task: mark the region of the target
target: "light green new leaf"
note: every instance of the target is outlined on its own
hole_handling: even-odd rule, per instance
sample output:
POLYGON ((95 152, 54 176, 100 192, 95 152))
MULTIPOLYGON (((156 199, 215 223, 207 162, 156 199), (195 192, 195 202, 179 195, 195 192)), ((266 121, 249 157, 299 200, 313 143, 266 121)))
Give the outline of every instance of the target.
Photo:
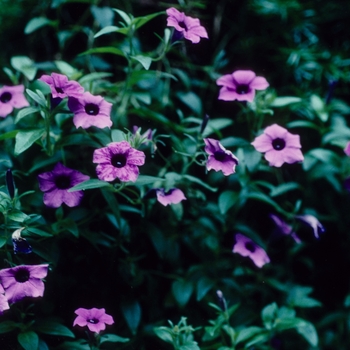
POLYGON ((94 35, 94 38, 96 38, 105 34, 107 34, 115 32, 120 33, 126 35, 127 35, 128 31, 128 28, 123 28, 115 26, 107 26, 105 27, 99 31, 94 35))
POLYGON ((22 153, 29 148, 32 144, 38 140, 44 135, 45 131, 44 129, 35 129, 37 130, 25 131, 19 131, 16 135, 16 140, 14 152, 16 156, 22 153))
POLYGON ((15 56, 11 58, 11 63, 12 67, 26 76, 30 81, 34 79, 35 75, 36 75, 37 69, 34 62, 29 57, 25 56, 15 56))
POLYGON ((136 55, 138 56, 129 56, 133 59, 139 62, 144 68, 144 69, 148 70, 149 69, 152 62, 152 58, 146 56, 140 55, 136 55))
POLYGON ((34 17, 36 18, 32 18, 27 24, 24 30, 25 35, 26 34, 29 34, 46 25, 50 25, 51 23, 51 21, 45 17, 34 17))
POLYGON ((282 107, 295 103, 301 102, 302 100, 301 98, 292 96, 286 96, 284 97, 278 97, 274 99, 270 106, 273 107, 282 107))

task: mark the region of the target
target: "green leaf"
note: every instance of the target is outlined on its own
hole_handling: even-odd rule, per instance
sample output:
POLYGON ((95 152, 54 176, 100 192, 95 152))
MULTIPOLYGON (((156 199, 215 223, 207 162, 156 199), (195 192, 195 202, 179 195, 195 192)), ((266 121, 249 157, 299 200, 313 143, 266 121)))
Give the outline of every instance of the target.
POLYGON ((30 147, 30 146, 44 135, 45 131, 44 129, 35 129, 37 130, 25 131, 19 131, 16 135, 16 140, 14 152, 16 156, 22 153, 30 147))
POLYGON ((20 72, 27 77, 30 81, 34 79, 35 75, 36 75, 37 69, 34 62, 29 57, 25 56, 15 56, 11 58, 11 64, 14 69, 20 72))
POLYGON ((99 31, 94 35, 94 38, 96 38, 102 35, 111 33, 115 32, 127 35, 128 31, 128 28, 123 28, 115 26, 107 26, 105 27, 99 31))
POLYGON ((144 69, 149 70, 150 66, 152 62, 152 58, 146 56, 140 55, 136 55, 138 56, 129 56, 133 59, 137 61, 142 65, 144 69))
POLYGON ((190 91, 186 92, 179 92, 176 94, 178 98, 194 112, 198 114, 199 116, 202 112, 202 102, 198 95, 192 92, 193 91, 190 91))
POLYGON ((197 342, 193 341, 190 341, 186 344, 184 344, 179 347, 179 350, 200 350, 199 345, 198 347, 197 342))
POLYGON ((100 48, 95 48, 85 51, 84 52, 79 54, 79 56, 84 55, 98 53, 108 53, 120 56, 126 57, 125 53, 121 50, 117 48, 111 47, 98 47, 100 48))
POLYGON ((262 157, 262 154, 254 149, 254 148, 250 146, 251 147, 244 147, 243 150, 244 158, 243 160, 249 171, 251 172, 255 171, 257 167, 258 167, 262 157))
POLYGON ((203 133, 203 137, 207 137, 209 135, 213 133, 218 133, 218 131, 227 127, 228 126, 233 124, 233 120, 232 119, 224 118, 218 118, 216 119, 210 119, 206 128, 204 132, 203 133))
POLYGON ((185 306, 189 300, 193 292, 193 284, 192 282, 181 279, 182 280, 177 280, 173 282, 172 287, 172 291, 175 298, 178 303, 181 307, 185 306))
POLYGON ((104 72, 96 72, 85 75, 77 81, 81 84, 84 84, 89 83, 100 79, 106 78, 112 76, 114 75, 112 73, 104 72))
POLYGON ((219 197, 218 202, 219 209, 221 214, 226 214, 229 209, 235 204, 238 197, 237 193, 233 191, 225 191, 221 193, 219 197))
POLYGON ((296 329, 298 333, 304 337, 309 343, 312 346, 316 347, 318 344, 318 337, 317 332, 315 328, 311 323, 304 320, 303 323, 299 324, 296 329))
POLYGON ((286 97, 276 97, 270 105, 272 107, 283 107, 292 104, 297 103, 302 101, 302 99, 298 97, 288 96, 284 96, 286 97))
POLYGON ((140 186, 153 184, 154 183, 158 181, 164 181, 164 179, 159 177, 150 176, 146 175, 139 175, 135 183, 130 182, 126 185, 140 185, 140 186))
POLYGON ((284 214, 285 212, 277 203, 268 196, 265 194, 261 192, 250 192, 246 197, 246 198, 255 199, 266 203, 272 206, 279 212, 284 214))
POLYGON ((52 24, 50 23, 52 22, 45 17, 34 17, 36 18, 32 18, 27 24, 24 30, 24 31, 25 34, 29 34, 46 25, 52 24))
POLYGON ((138 17, 134 18, 132 22, 135 25, 135 29, 137 29, 141 27, 149 21, 156 17, 160 15, 164 15, 166 13, 163 11, 155 13, 146 16, 138 17))
POLYGON ((311 105, 311 106, 321 121, 326 122, 328 119, 328 113, 325 109, 325 107, 326 107, 324 102, 319 96, 315 95, 311 95, 310 99, 311 105))
POLYGON ((75 336, 70 330, 70 329, 56 321, 50 320, 44 320, 40 321, 35 324, 36 331, 46 334, 61 336, 69 337, 71 338, 75 338, 75 336))
POLYGON ((4 321, 0 322, 0 334, 7 333, 12 331, 17 328, 20 328, 21 325, 16 323, 12 321, 4 321))
POLYGON ((117 12, 122 18, 127 25, 129 26, 131 24, 132 20, 131 16, 128 15, 128 14, 121 10, 117 9, 113 9, 113 11, 117 12))
POLYGON ((276 317, 277 319, 278 313, 278 307, 276 303, 275 302, 266 306, 262 311, 261 317, 266 328, 269 330, 273 328, 276 317))
POLYGON ((22 222, 29 218, 29 216, 22 212, 16 209, 13 209, 8 212, 8 219, 18 222, 22 222))
POLYGON ((39 345, 39 338, 37 334, 35 332, 31 331, 26 331, 28 332, 19 333, 17 337, 17 339, 21 346, 26 350, 37 350, 39 345))
POLYGON ((301 128, 299 127, 309 128, 316 129, 314 130, 320 131, 320 127, 316 124, 310 121, 301 120, 298 120, 290 122, 285 125, 289 128, 301 128))
POLYGON ((212 187, 208 185, 207 184, 196 177, 189 175, 185 174, 187 175, 183 175, 183 179, 184 178, 192 182, 196 183, 213 192, 216 192, 217 190, 217 188, 212 187))
POLYGON ((127 323, 129 328, 133 334, 136 334, 139 323, 141 319, 141 309, 139 304, 136 300, 132 302, 126 302, 121 304, 121 308, 125 319, 127 323))
POLYGON ((28 115, 35 113, 41 110, 37 107, 27 107, 22 109, 17 113, 14 123, 15 121, 15 124, 19 122, 20 120, 28 115))
POLYGON ((287 303, 292 307, 296 307, 294 306, 307 308, 314 307, 318 307, 323 305, 318 301, 308 296, 313 291, 312 287, 299 286, 295 286, 289 290, 289 293, 287 299, 287 303))
MULTIPOLYGON (((44 107, 46 107, 46 102, 45 98, 42 98, 42 96, 35 92, 29 89, 26 89, 27 94, 36 102, 40 105, 44 107)), ((38 89, 37 91, 39 91, 38 89)))
POLYGON ((237 334, 235 342, 235 345, 241 342, 243 342, 265 331, 263 328, 255 326, 251 326, 251 327, 246 328, 239 331, 237 334))
POLYGON ((270 195, 272 197, 278 196, 287 192, 297 189, 301 189, 301 187, 298 183, 292 182, 288 182, 290 183, 285 183, 275 187, 271 190, 270 195))
POLYGON ((14 130, 7 132, 0 135, 0 141, 3 140, 14 138, 15 138, 15 137, 19 131, 20 130, 14 130))
MULTIPOLYGON (((5 237, 0 237, 0 248, 1 248, 6 244, 7 240, 5 237)), ((0 325, 2 324, 1 322, 0 325)))
POLYGON ((199 279, 197 283, 197 293, 196 297, 197 301, 199 301, 212 289, 215 284, 215 282, 210 279, 206 277, 203 277, 199 279))
POLYGON ((92 179, 85 181, 69 189, 68 188, 68 192, 72 192, 76 191, 92 189, 98 188, 107 187, 112 190, 114 190, 114 188, 110 183, 103 181, 95 179, 92 179))
POLYGON ((158 337, 164 341, 169 343, 172 344, 173 342, 172 330, 167 327, 156 327, 153 329, 155 333, 158 337))
POLYGON ((39 229, 32 227, 26 227, 26 229, 24 229, 39 236, 44 237, 52 237, 52 234, 49 233, 40 229, 39 229))
POLYGON ((101 336, 101 340, 100 342, 101 344, 105 342, 111 342, 115 343, 118 342, 125 343, 131 340, 129 338, 125 338, 118 336, 114 334, 105 334, 101 336))
POLYGON ((59 60, 57 60, 53 62, 55 63, 55 64, 61 73, 67 76, 71 79, 77 79, 81 74, 79 71, 72 66, 67 63, 67 62, 59 60))

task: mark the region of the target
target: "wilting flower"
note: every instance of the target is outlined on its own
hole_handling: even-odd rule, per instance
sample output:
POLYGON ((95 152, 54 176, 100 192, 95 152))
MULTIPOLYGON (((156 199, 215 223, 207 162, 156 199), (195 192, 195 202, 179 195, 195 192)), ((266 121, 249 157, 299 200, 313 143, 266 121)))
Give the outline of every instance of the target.
POLYGON ((323 233, 325 232, 325 228, 323 226, 318 220, 317 218, 311 215, 298 215, 300 216, 296 216, 296 218, 302 221, 308 225, 313 229, 314 235, 317 238, 319 238, 319 234, 323 233))
POLYGON ((69 189, 82 182, 89 180, 90 177, 81 173, 80 172, 66 167, 62 163, 57 163, 52 171, 38 175, 39 185, 40 190, 44 192, 43 200, 45 205, 56 209, 64 203, 70 207, 74 207, 79 205, 83 196, 83 191, 68 192, 69 189))
POLYGON ((3 314, 4 311, 9 309, 10 308, 8 302, 7 297, 4 295, 5 291, 3 288, 3 287, 0 283, 0 315, 3 314))
POLYGON ((74 113, 73 122, 76 128, 81 127, 84 129, 88 128, 91 126, 95 126, 99 128, 112 127, 112 122, 110 118, 111 108, 112 110, 112 104, 104 100, 103 96, 95 96, 88 92, 85 92, 82 96, 78 98, 70 97, 68 101, 68 106, 70 110, 74 113))
POLYGON ((141 140, 150 141, 152 140, 153 133, 152 129, 149 128, 145 133, 141 134, 141 128, 135 125, 133 127, 133 132, 134 138, 136 135, 140 137, 141 140))
POLYGON ((300 149, 301 148, 300 139, 299 135, 295 135, 288 132, 288 130, 276 124, 273 124, 265 129, 263 134, 255 138, 255 139, 252 143, 256 150, 260 152, 265 153, 265 158, 269 163, 270 166, 280 167, 285 162, 290 164, 296 162, 303 161, 304 157, 300 149))
POLYGON ((193 43, 198 43, 200 40, 200 38, 209 38, 206 30, 200 23, 199 19, 188 16, 174 8, 168 8, 166 12, 168 16, 167 21, 167 26, 173 27, 188 40, 189 40, 193 43))
POLYGON ((43 296, 45 287, 42 279, 47 276, 48 268, 48 264, 44 264, 42 265, 22 265, 11 268, 8 268, 0 270, 0 279, 1 283, 5 290, 7 300, 10 302, 16 302, 26 297, 39 297, 43 296))
POLYGON ((135 182, 139 174, 138 166, 142 166, 145 162, 145 154, 141 151, 132 148, 127 141, 123 141, 119 142, 113 142, 102 148, 95 150, 93 156, 93 162, 98 164, 96 170, 98 178, 104 181, 114 181, 117 177, 120 181, 125 182, 130 181, 135 182))
POLYGON ((277 227, 279 232, 285 235, 289 235, 294 239, 296 243, 301 243, 301 241, 297 235, 293 230, 291 226, 287 224, 287 223, 277 216, 272 214, 270 214, 271 219, 273 220, 277 227))
POLYGON ((105 330, 106 324, 111 325, 114 323, 113 317, 105 313, 105 308, 99 309, 95 308, 89 309, 80 308, 74 311, 76 315, 78 315, 74 321, 73 326, 78 325, 82 327, 87 326, 91 332, 99 333, 101 331, 105 330))
POLYGON ((247 256, 253 261, 256 266, 260 268, 265 264, 270 262, 270 260, 264 249, 257 245, 257 244, 247 237, 241 234, 236 234, 235 239, 236 237, 236 243, 233 248, 233 252, 235 253, 239 253, 241 255, 245 257, 247 256))
POLYGON ((205 151, 209 156, 206 165, 208 171, 212 169, 216 171, 222 171, 225 176, 227 176, 235 172, 235 168, 238 163, 238 158, 231 152, 223 147, 220 142, 214 139, 208 138, 204 138, 205 146, 205 151))
POLYGON ((182 200, 186 200, 186 198, 184 194, 180 189, 175 188, 169 189, 171 190, 166 191, 162 188, 158 188, 160 189, 156 189, 156 195, 158 202, 165 206, 172 204, 176 204, 181 202, 182 200))
POLYGON ((255 95, 255 90, 265 90, 269 85, 267 81, 264 77, 257 76, 253 71, 247 70, 237 70, 231 74, 225 75, 221 77, 216 81, 217 85, 222 86, 219 95, 218 99, 226 101, 231 101, 235 100, 253 102, 255 95))
POLYGON ((21 237, 21 233, 25 228, 26 227, 21 227, 13 232, 12 236, 12 240, 14 252, 14 254, 20 253, 24 254, 28 254, 32 252, 32 248, 25 238, 21 237))
POLYGON ((68 80, 68 77, 62 74, 52 73, 51 76, 47 75, 43 75, 38 79, 49 85, 53 98, 60 98, 62 99, 66 97, 74 97, 78 98, 83 94, 84 88, 77 82, 68 80))
POLYGON ((350 141, 349 141, 346 146, 344 150, 344 153, 348 156, 350 156, 350 141))
POLYGON ((19 85, 15 86, 3 86, 0 90, 0 117, 5 117, 12 112, 14 108, 21 108, 29 106, 29 104, 24 95, 24 85, 19 85))

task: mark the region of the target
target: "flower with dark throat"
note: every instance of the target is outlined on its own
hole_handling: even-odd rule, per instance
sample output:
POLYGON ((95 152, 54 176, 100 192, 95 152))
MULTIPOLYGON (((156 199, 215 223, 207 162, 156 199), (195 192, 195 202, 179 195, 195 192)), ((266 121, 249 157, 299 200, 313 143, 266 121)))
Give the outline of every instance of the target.
POLYGON ((265 129, 263 134, 255 138, 255 139, 252 143, 256 150, 260 152, 265 153, 265 158, 269 163, 270 166, 281 167, 285 162, 290 164, 303 161, 304 159, 303 155, 300 149, 301 148, 300 139, 299 135, 295 135, 288 132, 288 130, 276 124, 273 124, 265 129))
POLYGON ((313 231, 314 235, 317 239, 320 237, 319 235, 325 232, 325 228, 324 227, 315 216, 311 215, 299 215, 295 217, 311 227, 313 231))
POLYGON ((205 146, 205 151, 209 156, 206 165, 208 171, 212 169, 216 171, 222 171, 225 176, 235 173, 235 168, 238 164, 238 159, 231 151, 227 150, 222 146, 220 142, 214 139, 208 138, 204 138, 205 146))
POLYGON ((26 297, 43 297, 45 287, 42 279, 46 277, 48 272, 48 264, 44 264, 42 265, 22 265, 11 268, 8 268, 0 270, 0 281, 4 289, 7 300, 12 303, 20 300, 26 297))
POLYGON ((96 168, 97 175, 99 179, 107 182, 113 181, 117 178, 123 182, 132 181, 130 182, 135 182, 139 174, 138 166, 142 166, 145 162, 145 154, 141 151, 132 148, 127 141, 122 141, 120 142, 113 142, 102 148, 95 150, 93 156, 93 162, 98 164, 96 168))
POLYGON ((293 238, 296 243, 301 243, 301 241, 300 239, 294 231, 293 232, 292 226, 288 225, 287 223, 277 216, 273 214, 270 214, 270 218, 273 220, 276 225, 278 232, 284 235, 289 235, 293 238))
POLYGON ((50 86, 52 97, 55 98, 60 98, 62 99, 68 97, 74 97, 78 98, 84 93, 84 89, 78 82, 69 80, 67 76, 61 74, 53 73, 50 75, 43 75, 38 79, 50 86))
POLYGON ((264 90, 270 85, 264 77, 257 76, 253 71, 247 70, 237 70, 231 74, 225 75, 221 77, 216 81, 217 85, 222 86, 220 90, 218 100, 231 101, 235 100, 253 102, 255 95, 255 90, 264 90))
POLYGON ((0 90, 0 117, 5 117, 11 113, 12 113, 13 109, 17 107, 17 109, 29 106, 29 104, 24 95, 24 85, 19 85, 15 86, 3 86, 0 90))
POLYGON ((78 98, 70 97, 68 101, 68 106, 70 110, 74 113, 73 122, 76 128, 81 127, 84 129, 94 126, 99 128, 112 127, 112 122, 110 116, 112 104, 104 100, 103 96, 95 96, 88 92, 85 92, 82 96, 78 98))
POLYGON ((105 330, 106 324, 111 325, 114 323, 113 317, 105 313, 105 308, 100 309, 94 308, 90 309, 80 308, 74 311, 76 315, 78 315, 74 321, 73 326, 78 325, 82 327, 87 326, 90 331, 95 333, 99 333, 101 331, 105 330))
POLYGON ((0 283, 0 315, 2 315, 4 311, 9 309, 10 308, 8 302, 7 297, 4 295, 5 291, 2 285, 0 283))
POLYGON ((174 188, 170 189, 166 192, 164 188, 158 188, 160 189, 156 189, 156 195, 158 202, 165 206, 172 204, 177 204, 181 202, 182 200, 186 200, 187 199, 184 194, 180 189, 174 188))
POLYGON ((233 248, 233 252, 241 255, 245 257, 249 257, 254 263, 257 267, 261 268, 265 264, 270 262, 270 260, 264 249, 259 246, 249 238, 241 234, 236 234, 235 238, 236 242, 233 248))
POLYGON ((66 167, 62 163, 57 163, 52 171, 38 175, 39 187, 44 194, 43 200, 45 205, 49 207, 56 208, 60 207, 64 203, 71 208, 79 205, 83 196, 83 191, 68 192, 69 189, 82 182, 89 180, 90 177, 81 173, 80 172, 66 167))
POLYGON ((193 43, 199 43, 201 38, 209 38, 206 30, 200 23, 199 19, 188 16, 174 8, 170 8, 166 10, 168 16, 167 21, 167 26, 174 27, 177 32, 185 37, 185 39, 189 40, 193 43))

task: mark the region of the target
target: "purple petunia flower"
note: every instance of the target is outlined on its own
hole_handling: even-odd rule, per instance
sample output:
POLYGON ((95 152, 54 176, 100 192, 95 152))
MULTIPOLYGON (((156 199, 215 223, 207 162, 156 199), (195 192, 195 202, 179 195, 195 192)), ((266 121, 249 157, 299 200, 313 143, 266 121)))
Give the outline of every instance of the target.
POLYGON ((346 146, 344 150, 344 153, 348 156, 350 156, 350 141, 349 141, 346 146))
POLYGON ((82 327, 87 326, 91 332, 98 333, 106 329, 106 324, 111 325, 114 323, 113 317, 105 313, 105 308, 99 309, 95 308, 89 309, 80 308, 74 311, 76 315, 78 315, 74 321, 73 326, 78 325, 82 327))
POLYGON ((145 162, 145 154, 141 151, 132 148, 127 141, 123 141, 119 142, 113 142, 102 148, 95 150, 93 156, 93 162, 98 164, 96 171, 99 179, 105 181, 114 181, 117 177, 120 181, 125 182, 130 181, 135 182, 139 174, 138 166, 142 166, 145 162))
POLYGON ((52 171, 38 175, 39 186, 40 190, 44 192, 43 200, 45 205, 56 209, 64 203, 70 207, 74 207, 79 205, 83 196, 83 191, 68 192, 69 189, 82 182, 89 180, 90 177, 81 173, 80 172, 66 167, 62 163, 57 163, 52 171))
POLYGON ((9 309, 10 308, 8 302, 7 297, 4 295, 5 291, 2 285, 0 283, 0 315, 2 315, 4 311, 9 309))
POLYGON ((259 246, 250 239, 247 237, 241 234, 236 234, 235 239, 236 237, 236 243, 233 248, 233 253, 238 253, 244 257, 248 256, 254 263, 257 267, 261 268, 265 264, 270 262, 270 260, 264 249, 259 246))
POLYGON ((298 215, 300 216, 296 216, 296 218, 302 221, 308 225, 313 229, 314 235, 317 239, 319 238, 319 234, 325 232, 325 228, 323 226, 316 217, 315 217, 311 215, 298 215))
POLYGON ((238 158, 231 152, 227 150, 222 146, 220 142, 214 139, 208 138, 204 138, 205 146, 205 151, 209 156, 206 165, 208 171, 212 169, 216 171, 222 171, 225 176, 235 173, 235 168, 238 164, 238 158))
POLYGON ((78 82, 74 81, 69 81, 67 76, 61 74, 53 73, 52 72, 51 76, 47 75, 43 75, 38 79, 49 85, 53 98, 60 98, 62 99, 66 97, 73 97, 78 98, 84 93, 84 89, 78 82))
POLYGON ((68 101, 68 107, 74 114, 73 122, 76 128, 81 127, 84 129, 88 128, 91 126, 95 126, 99 128, 112 127, 112 122, 110 118, 111 108, 112 110, 112 104, 104 100, 103 96, 95 96, 88 92, 85 92, 82 96, 78 98, 70 97, 68 101))
POLYGON ((271 219, 273 220, 277 227, 279 232, 285 235, 289 235, 293 238, 296 243, 301 243, 301 240, 293 230, 291 226, 287 224, 287 223, 277 216, 272 214, 270 214, 271 219))
POLYGON ((288 132, 288 130, 276 124, 273 124, 265 129, 263 134, 255 138, 255 140, 251 143, 255 148, 259 152, 265 153, 265 158, 269 163, 270 166, 280 167, 285 162, 290 164, 293 163, 303 161, 304 159, 303 155, 300 149, 301 148, 300 139, 299 135, 295 135, 288 132))
POLYGON ((5 117, 12 112, 14 108, 21 108, 29 106, 29 104, 24 95, 24 85, 19 85, 15 86, 3 86, 0 90, 0 117, 5 117))
POLYGON ((165 206, 172 204, 176 204, 182 202, 180 201, 185 200, 187 199, 184 194, 180 189, 175 188, 169 189, 171 190, 166 191, 162 188, 158 188, 160 189, 156 189, 156 194, 158 202, 165 206))
POLYGON ((231 74, 225 75, 221 77, 216 81, 217 85, 222 86, 219 95, 218 99, 226 101, 231 101, 235 100, 253 102, 255 95, 255 90, 265 90, 269 85, 267 81, 264 77, 257 76, 253 71, 247 70, 237 70, 231 74))
POLYGON ((48 272, 48 264, 44 264, 42 265, 22 265, 11 268, 4 269, 0 270, 0 280, 2 285, 5 290, 6 297, 9 302, 16 302, 26 297, 39 297, 43 296, 45 287, 42 279, 46 277, 48 272))
POLYGON ((188 40, 189 40, 193 43, 199 43, 200 38, 209 38, 206 30, 200 23, 199 19, 188 16, 174 8, 170 8, 166 10, 168 16, 167 21, 167 26, 173 27, 188 40))

